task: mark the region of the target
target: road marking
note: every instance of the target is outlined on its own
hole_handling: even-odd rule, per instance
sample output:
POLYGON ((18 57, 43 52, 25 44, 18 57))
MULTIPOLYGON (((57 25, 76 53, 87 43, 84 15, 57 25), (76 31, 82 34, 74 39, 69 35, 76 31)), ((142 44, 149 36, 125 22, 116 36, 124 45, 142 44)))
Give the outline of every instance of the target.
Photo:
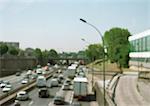
POLYGON ((31 101, 28 106, 30 106, 35 102, 31 101))
POLYGON ((49 102, 48 106, 53 106, 53 102, 49 102))

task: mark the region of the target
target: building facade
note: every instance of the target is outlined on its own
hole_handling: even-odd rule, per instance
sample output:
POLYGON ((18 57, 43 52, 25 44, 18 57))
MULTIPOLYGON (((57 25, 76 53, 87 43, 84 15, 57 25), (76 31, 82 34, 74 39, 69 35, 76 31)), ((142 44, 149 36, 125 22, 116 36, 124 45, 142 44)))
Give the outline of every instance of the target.
POLYGON ((130 63, 129 61, 130 66, 136 66, 141 67, 150 68, 150 30, 147 30, 141 33, 137 34, 136 34, 132 36, 129 37, 129 41, 131 46, 129 47, 131 47, 129 57, 130 55, 130 63))
POLYGON ((4 43, 5 44, 9 47, 14 47, 18 49, 19 49, 19 42, 0 42, 0 43, 4 43))

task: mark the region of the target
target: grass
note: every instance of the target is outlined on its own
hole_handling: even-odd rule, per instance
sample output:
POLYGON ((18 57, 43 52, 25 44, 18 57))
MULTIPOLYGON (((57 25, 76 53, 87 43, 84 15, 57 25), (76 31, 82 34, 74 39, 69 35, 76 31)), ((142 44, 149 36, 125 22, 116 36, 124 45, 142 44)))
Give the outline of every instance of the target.
MULTIPOLYGON (((102 71, 103 69, 103 64, 102 60, 97 60, 87 65, 88 67, 93 68, 94 68, 98 71, 102 71)), ((111 63, 108 61, 106 61, 105 64, 105 70, 108 71, 113 71, 120 72, 120 69, 118 68, 116 63, 111 63)), ((131 69, 127 68, 122 68, 123 71, 133 71, 131 69)))

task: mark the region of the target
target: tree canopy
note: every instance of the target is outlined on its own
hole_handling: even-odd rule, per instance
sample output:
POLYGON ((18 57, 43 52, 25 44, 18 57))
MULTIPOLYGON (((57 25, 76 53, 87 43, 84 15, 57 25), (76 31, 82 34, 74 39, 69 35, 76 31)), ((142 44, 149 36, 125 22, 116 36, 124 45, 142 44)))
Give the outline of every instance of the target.
POLYGON ((9 51, 8 49, 9 54, 16 56, 19 54, 19 49, 18 49, 14 47, 9 47, 9 51))
POLYGON ((127 29, 117 28, 114 28, 110 29, 111 30, 105 32, 104 37, 105 44, 107 48, 108 54, 108 58, 109 58, 111 62, 115 62, 117 63, 119 67, 128 67, 129 55, 130 44, 129 43, 128 38, 131 34, 130 33, 127 29))
POLYGON ((89 61, 94 61, 94 60, 103 58, 104 49, 103 48, 100 44, 91 44, 91 46, 90 44, 86 50, 86 53, 87 57, 91 60, 89 61))
POLYGON ((7 53, 8 49, 8 46, 5 44, 1 43, 0 46, 0 54, 1 56, 6 53, 7 53))

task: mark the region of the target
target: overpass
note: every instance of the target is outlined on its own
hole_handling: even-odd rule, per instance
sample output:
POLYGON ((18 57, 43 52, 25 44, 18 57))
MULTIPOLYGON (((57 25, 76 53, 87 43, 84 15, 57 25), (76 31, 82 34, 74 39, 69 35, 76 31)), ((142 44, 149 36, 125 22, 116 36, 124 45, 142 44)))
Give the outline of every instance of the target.
POLYGON ((87 60, 88 62, 88 58, 78 58, 72 57, 74 58, 70 57, 52 57, 48 58, 49 62, 51 61, 58 60, 65 60, 68 65, 69 63, 69 61, 81 61, 85 63, 87 60))

